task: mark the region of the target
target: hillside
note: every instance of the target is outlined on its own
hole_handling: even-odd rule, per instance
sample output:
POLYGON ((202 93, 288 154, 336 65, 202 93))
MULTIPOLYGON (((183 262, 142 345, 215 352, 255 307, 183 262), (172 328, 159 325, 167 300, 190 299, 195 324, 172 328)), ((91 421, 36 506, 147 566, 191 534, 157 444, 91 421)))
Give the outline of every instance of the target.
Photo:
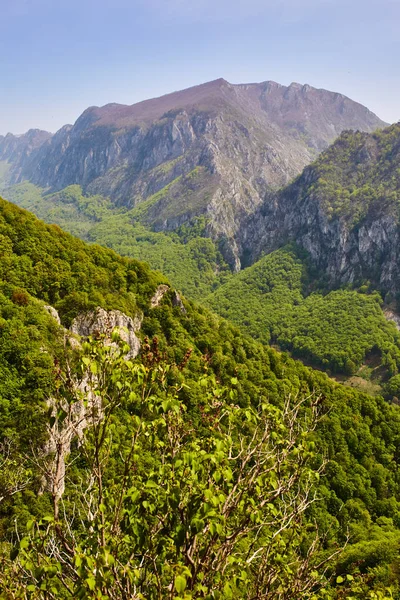
MULTIPOLYGON (((144 225, 156 231, 174 230, 203 214, 207 219, 207 236, 224 240, 224 257, 235 269, 240 267, 237 245, 238 225, 260 205, 267 190, 279 188, 288 183, 344 130, 350 128, 368 132, 384 126, 383 122, 364 107, 339 94, 294 83, 287 87, 271 82, 233 85, 221 79, 130 106, 116 104, 88 108, 73 125, 67 125, 47 140, 42 137, 34 150, 20 154, 11 151, 13 136, 0 139, 0 156, 9 166, 8 181, 13 184, 26 180, 52 193, 78 183, 86 195, 100 195, 109 197, 114 205, 132 208, 147 201, 142 217, 144 225)), ((13 141, 23 144, 24 136, 13 141)))
POLYGON ((27 182, 6 188, 5 192, 7 198, 19 206, 30 211, 48 223, 58 224, 66 230, 86 241, 94 242, 113 249, 122 255, 136 258, 148 262, 152 267, 164 273, 176 287, 191 299, 200 300, 232 273, 222 255, 219 245, 206 235, 207 224, 204 217, 197 218, 189 228, 184 225, 174 232, 155 232, 143 224, 141 206, 130 210, 114 208, 109 199, 100 195, 92 196, 84 195, 80 186, 70 186, 59 192, 49 193, 27 182))
POLYGON ((382 308, 382 298, 366 285, 357 290, 343 289, 330 291, 317 286, 319 281, 310 275, 310 262, 306 255, 297 248, 286 247, 271 253, 232 277, 205 300, 206 304, 216 312, 239 326, 241 330, 268 344, 275 344, 284 350, 290 350, 294 356, 314 366, 346 377, 349 384, 381 393, 380 384, 389 389, 389 380, 397 381, 397 374, 400 367, 400 334, 393 322, 388 321, 382 308))
POLYGON ((400 123, 372 134, 346 132, 293 182, 275 195, 268 195, 259 210, 245 223, 239 236, 243 261, 251 264, 263 252, 269 252, 293 240, 309 252, 316 267, 325 274, 328 285, 360 285, 368 281, 391 300, 397 298, 400 288, 398 251, 399 253, 400 123))
MULTIPOLYGON (((172 572, 178 597, 187 585, 192 598, 203 597, 203 585, 237 599, 253 588, 257 565, 230 562, 226 579, 209 578, 215 570, 205 571, 198 580, 186 563, 186 540, 198 539, 190 552, 193 561, 199 560, 196 548, 211 543, 214 551, 227 548, 227 541, 242 510, 221 521, 224 503, 240 473, 224 454, 237 443, 249 442, 265 410, 271 433, 270 457, 281 447, 283 461, 277 471, 268 469, 254 487, 244 490, 253 515, 268 490, 269 502, 257 518, 268 518, 277 544, 268 542, 268 567, 263 576, 290 590, 310 584, 306 597, 342 598, 344 592, 368 599, 371 590, 397 585, 397 558, 400 545, 400 493, 396 465, 400 423, 400 408, 382 400, 351 390, 240 333, 234 326, 176 295, 163 278, 138 261, 120 257, 112 251, 77 240, 55 226, 45 225, 28 213, 2 200, 0 204, 1 297, 0 313, 0 425, 2 473, 0 478, 1 584, 10 596, 21 594, 25 585, 33 598, 44 598, 43 589, 56 597, 89 597, 93 590, 118 596, 118 582, 138 586, 157 599, 157 585, 168 586, 172 572), (101 410, 78 442, 68 446, 67 476, 61 488, 43 488, 43 470, 52 456, 45 450, 49 433, 64 432, 81 398, 74 387, 78 377, 93 384, 102 401, 101 410), (92 311, 101 306, 108 320, 128 323, 141 352, 129 362, 105 348, 92 311), (331 556, 345 541, 347 529, 352 535, 349 547, 331 558, 324 573, 311 573, 317 562, 331 556), (312 423, 313 406, 322 412, 314 430, 296 433, 292 423, 312 423), (307 508, 296 504, 312 483, 317 491, 317 501, 307 508), (138 451, 131 470, 129 440, 131 432, 138 431, 138 451), (96 452, 101 452, 103 476, 100 489, 91 477, 96 471, 96 452), (153 557, 152 539, 161 545, 160 562, 148 563, 143 548, 153 557), (92 485, 90 511, 86 511, 81 485, 92 485), (287 519, 288 501, 300 509, 293 525, 287 519), (315 534, 314 521, 322 538, 304 561, 315 534), (45 308, 44 303, 58 310, 63 327, 74 325, 69 333, 58 324, 53 308, 45 308), (285 562, 304 566, 304 571, 284 569, 285 562), (321 480, 315 474, 326 457, 328 461, 321 480), (59 407, 57 414, 48 409, 50 398, 59 407), (112 524, 116 514, 122 515, 116 530, 112 524), (282 518, 287 525, 287 535, 280 533, 282 518), (91 330, 94 339, 86 344, 84 336, 91 330), (273 493, 280 480, 283 487, 280 494, 273 493), (57 552, 48 554, 46 539, 57 552), (138 550, 126 554, 125 543, 138 550), (159 529, 157 518, 164 518, 164 529, 159 529), (290 421, 299 409, 303 418, 290 421), (133 579, 126 579, 125 563, 133 579), (167 480, 169 493, 161 486, 167 480), (62 511, 56 510, 62 497, 62 511)), ((256 542, 247 536, 240 538, 242 546, 256 542)))

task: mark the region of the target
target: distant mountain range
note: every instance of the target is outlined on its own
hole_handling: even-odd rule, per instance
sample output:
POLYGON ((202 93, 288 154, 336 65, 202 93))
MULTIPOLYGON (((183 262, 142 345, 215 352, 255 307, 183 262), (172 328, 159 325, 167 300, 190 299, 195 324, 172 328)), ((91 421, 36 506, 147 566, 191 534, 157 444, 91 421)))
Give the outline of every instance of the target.
POLYGON ((340 94, 294 83, 287 87, 274 82, 233 85, 221 78, 192 88, 129 106, 117 104, 88 108, 73 125, 66 125, 55 134, 33 130, 24 135, 0 137, 0 159, 10 164, 6 180, 12 184, 27 180, 49 191, 58 191, 72 184, 79 184, 87 195, 99 194, 108 197, 115 206, 132 208, 143 203, 142 222, 155 231, 174 230, 201 215, 206 217, 208 236, 224 240, 224 256, 234 268, 240 269, 240 252, 237 241, 239 225, 257 210, 269 190, 275 190, 287 184, 344 130, 350 129, 370 132, 386 124, 363 106, 340 94))

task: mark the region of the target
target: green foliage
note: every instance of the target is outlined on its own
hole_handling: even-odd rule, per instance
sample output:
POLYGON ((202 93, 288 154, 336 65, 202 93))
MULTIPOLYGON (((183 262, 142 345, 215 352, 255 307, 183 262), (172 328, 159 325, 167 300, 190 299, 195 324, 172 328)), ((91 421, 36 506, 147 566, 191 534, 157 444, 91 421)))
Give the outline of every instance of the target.
POLYGON ((4 192, 7 198, 19 206, 32 212, 38 217, 49 223, 57 224, 73 234, 85 239, 95 223, 100 221, 106 216, 115 212, 109 200, 99 195, 91 196, 84 196, 80 185, 72 185, 56 193, 49 193, 28 182, 24 182, 7 188, 4 192))
POLYGON ((338 140, 313 163, 312 168, 314 184, 305 192, 316 197, 331 218, 338 217, 345 218, 347 223, 354 226, 366 217, 373 218, 382 213, 389 214, 398 220, 400 196, 398 159, 400 147, 399 142, 400 125, 396 124, 385 129, 369 134, 350 131, 342 133, 338 140))
MULTIPOLYGON (((233 403, 236 392, 217 386, 214 376, 204 375, 200 380, 203 404, 201 430, 193 428, 187 406, 180 395, 185 383, 173 381, 172 365, 158 361, 150 367, 135 365, 123 358, 126 348, 104 347, 101 341, 86 345, 80 369, 89 388, 93 389, 101 406, 101 417, 87 401, 89 428, 78 453, 84 457, 84 466, 64 497, 64 514, 59 513, 58 498, 54 496, 54 514, 27 524, 28 532, 11 553, 12 563, 6 563, 2 586, 17 597, 26 590, 32 590, 33 598, 45 597, 45 593, 68 598, 120 598, 123 590, 124 597, 137 599, 252 598, 283 600, 295 592, 308 599, 327 579, 315 569, 317 561, 321 566, 327 561, 311 549, 316 533, 313 527, 305 528, 304 513, 314 500, 313 489, 319 474, 310 468, 315 444, 310 439, 315 422, 317 403, 309 398, 287 401, 281 410, 270 404, 241 408, 233 403), (300 410, 303 414, 302 425, 298 426, 300 410), (310 549, 304 554, 302 543, 310 549)), ((69 401, 73 405, 81 401, 79 396, 69 401)), ((61 406, 65 407, 65 396, 61 395, 61 406)))
POLYGON ((205 236, 206 222, 204 218, 197 218, 189 225, 183 225, 174 233, 155 232, 143 222, 147 209, 159 200, 168 190, 162 190, 133 209, 128 211, 113 207, 109 201, 101 196, 84 196, 81 186, 73 185, 56 193, 49 193, 27 182, 7 188, 4 192, 8 199, 28 210, 47 222, 56 224, 85 240, 97 243, 113 249, 122 255, 148 262, 152 268, 163 272, 171 281, 174 286, 193 299, 201 299, 230 274, 229 269, 213 241, 205 236))
POLYGON ((89 240, 111 247, 122 255, 131 256, 149 263, 152 267, 166 274, 174 286, 181 290, 189 297, 195 299, 200 299, 209 293, 213 285, 217 285, 220 280, 228 275, 229 270, 215 244, 210 238, 193 235, 188 240, 189 234, 184 232, 172 233, 154 232, 135 220, 130 213, 116 217, 110 218, 95 226, 90 232, 89 240))
POLYGON ((17 293, 14 288, 20 288, 31 295, 50 303, 57 308, 67 323, 82 310, 100 306, 117 308, 132 315, 142 303, 146 304, 159 283, 164 283, 165 279, 159 274, 153 272, 144 264, 134 260, 121 258, 111 251, 95 245, 89 246, 67 234, 55 225, 45 225, 30 214, 0 199, 0 280, 4 282, 6 293, 10 295, 17 293))
POLYGON ((378 293, 367 294, 349 290, 336 290, 324 295, 316 292, 306 295, 308 279, 305 263, 299 259, 295 251, 289 248, 276 251, 234 276, 207 299, 207 303, 218 313, 236 323, 244 330, 265 343, 276 343, 283 349, 291 350, 293 355, 322 368, 352 376, 366 360, 375 359, 376 366, 383 365, 389 375, 395 375, 400 366, 400 335, 393 324, 386 320, 381 308, 381 299, 378 293))
MULTIPOLYGON (((333 382, 323 373, 312 370, 240 333, 236 327, 193 303, 184 301, 184 311, 175 303, 173 291, 166 293, 159 305, 151 309, 150 300, 158 284, 166 280, 138 261, 119 257, 111 251, 82 243, 53 226, 46 226, 32 216, 2 201, 0 205, 0 376, 0 459, 4 466, 0 482, 1 495, 0 514, 2 569, 11 568, 7 558, 19 535, 30 529, 20 550, 31 554, 24 569, 38 568, 37 577, 56 586, 55 590, 33 590, 40 598, 69 597, 66 588, 62 593, 53 559, 35 564, 30 535, 42 537, 44 545, 57 534, 53 520, 55 495, 43 487, 43 468, 53 456, 43 453, 47 422, 64 423, 69 405, 51 416, 46 402, 55 397, 71 400, 72 394, 67 382, 76 376, 76 356, 64 345, 64 335, 55 321, 43 308, 43 301, 56 305, 66 326, 77 313, 97 305, 120 309, 132 315, 143 313, 141 354, 134 364, 111 365, 102 387, 118 400, 106 427, 111 427, 106 446, 107 473, 103 481, 108 501, 96 501, 96 522, 92 532, 90 520, 74 521, 82 564, 72 568, 84 572, 87 598, 91 593, 96 557, 103 559, 106 584, 113 575, 106 554, 84 553, 102 532, 102 513, 109 519, 116 509, 111 490, 124 484, 123 471, 136 416, 144 424, 139 470, 128 473, 133 482, 136 476, 142 491, 140 510, 132 516, 134 525, 147 514, 149 527, 155 527, 151 515, 160 514, 173 499, 171 453, 164 466, 161 457, 171 442, 159 420, 169 414, 175 432, 185 434, 178 451, 196 454, 196 470, 189 464, 174 465, 179 478, 179 497, 185 508, 183 520, 189 515, 189 495, 199 490, 198 504, 192 503, 196 512, 204 501, 206 479, 226 493, 229 479, 215 482, 207 469, 226 468, 228 446, 222 445, 221 464, 210 459, 217 451, 219 417, 226 436, 228 415, 233 414, 231 439, 234 444, 247 437, 256 420, 272 416, 278 437, 286 398, 317 398, 324 417, 307 437, 307 444, 315 443, 308 465, 315 474, 327 459, 325 473, 317 484, 317 502, 308 508, 300 532, 291 530, 297 541, 292 548, 283 535, 282 549, 273 548, 272 564, 281 564, 277 574, 287 582, 294 575, 285 571, 288 561, 302 558, 312 542, 315 522, 322 538, 321 559, 328 557, 350 537, 349 544, 341 556, 328 562, 327 576, 333 581, 348 574, 355 578, 353 584, 334 583, 321 598, 345 598, 340 591, 346 588, 350 597, 352 584, 364 591, 352 594, 364 599, 392 586, 396 594, 400 516, 400 484, 397 469, 400 439, 400 409, 379 397, 374 398, 333 382), (138 379, 141 371, 151 388, 151 412, 141 412, 143 382, 138 379), (170 466, 163 476, 170 486, 170 493, 144 485, 148 478, 160 486, 159 469, 170 466), (156 513, 142 503, 147 501, 156 507, 156 513), (153 384, 149 373, 156 373, 153 384), (200 457, 208 455, 205 465, 200 457)), ((80 485, 95 464, 95 434, 101 432, 104 421, 98 420, 98 427, 87 431, 85 445, 72 444, 64 505, 56 520, 76 514, 73 509, 86 498, 80 485)), ((265 293, 301 307, 306 301, 302 293, 303 270, 295 255, 288 251, 277 255, 272 278, 265 277, 265 293)), ((98 378, 102 359, 87 346, 83 364, 98 378)), ((189 576, 176 567, 169 579, 175 595, 189 576)), ((370 302, 370 318, 379 304, 379 297, 355 295, 370 302)), ((172 532, 180 511, 169 511, 165 516, 172 532)), ((166 553, 178 552, 170 538, 163 545, 166 553)), ((260 494, 266 494, 265 487, 256 492, 255 514, 260 507, 260 494)), ((141 538, 139 529, 129 531, 129 540, 141 538)), ((25 580, 11 569, 12 584, 25 580)), ((126 502, 122 508, 130 514, 137 504, 126 502)), ((302 427, 308 412, 302 413, 296 421, 302 427)), ((222 598, 230 593, 223 583, 222 598)), ((114 553, 113 539, 106 538, 114 553)), ((250 307, 250 290, 246 298, 250 307)))

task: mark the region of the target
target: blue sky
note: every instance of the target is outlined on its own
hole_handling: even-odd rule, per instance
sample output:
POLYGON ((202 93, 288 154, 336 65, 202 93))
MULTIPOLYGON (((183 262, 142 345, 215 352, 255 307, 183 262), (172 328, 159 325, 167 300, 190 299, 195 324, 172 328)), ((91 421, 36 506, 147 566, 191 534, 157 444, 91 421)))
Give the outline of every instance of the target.
POLYGON ((233 83, 273 80, 286 84, 295 81, 340 92, 366 105, 387 122, 400 120, 400 0, 199 0, 0 0, 0 79, 2 93, 0 103, 0 135, 8 132, 21 133, 33 126, 54 131, 64 124, 74 122, 87 106, 118 102, 128 104, 221 77, 233 83))

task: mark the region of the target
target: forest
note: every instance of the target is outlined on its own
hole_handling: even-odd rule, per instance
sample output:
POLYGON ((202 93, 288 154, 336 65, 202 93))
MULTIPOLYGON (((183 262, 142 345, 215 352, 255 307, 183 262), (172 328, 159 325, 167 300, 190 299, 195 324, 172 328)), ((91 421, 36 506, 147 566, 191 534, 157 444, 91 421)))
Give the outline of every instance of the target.
MULTIPOLYGON (((191 224, 183 225, 172 232, 155 232, 148 228, 143 220, 148 202, 130 210, 113 207, 107 199, 100 196, 85 196, 79 186, 75 185, 55 193, 45 193, 30 183, 25 182, 7 189, 10 199, 49 222, 54 222, 86 240, 112 248, 121 254, 145 261, 166 275, 173 286, 184 293, 186 297, 203 303, 222 316, 234 322, 244 331, 264 343, 276 345, 306 363, 348 380, 350 384, 372 393, 382 393, 388 397, 398 396, 400 387, 396 378, 400 364, 399 335, 393 323, 388 322, 384 316, 382 299, 367 280, 359 287, 331 290, 327 287, 322 274, 317 272, 306 253, 293 245, 274 252, 237 274, 233 274, 223 258, 219 245, 207 236, 207 218, 198 216, 191 224)), ((336 155, 350 144, 365 142, 363 133, 353 137, 345 134, 312 167, 319 170, 323 165, 342 161, 336 155)), ((373 134, 378 140, 387 138, 383 134, 373 134)))
MULTIPOLYGON (((257 598, 292 598, 294 589, 301 598, 399 598, 400 488, 397 465, 400 436, 400 408, 379 396, 374 397, 342 385, 243 333, 234 325, 188 299, 177 305, 172 286, 157 306, 150 301, 160 285, 169 285, 165 277, 137 260, 120 257, 111 250, 87 244, 3 200, 0 205, 1 296, 0 301, 0 430, 1 456, 0 499, 0 598, 257 598), (116 333, 110 347, 100 335, 73 345, 66 330, 76 316, 99 306, 141 316, 141 354, 133 360, 125 360, 127 349, 116 333), (72 444, 65 466, 65 489, 61 495, 50 474, 60 457, 56 451, 46 453, 46 440, 51 430, 61 436, 81 402, 89 425, 72 444), (95 404, 78 390, 82 380, 94 392, 95 404), (45 305, 56 308, 62 320, 59 325, 45 305)), ((377 319, 379 302, 361 293, 369 304, 365 314, 377 319)), ((301 290, 291 277, 293 297, 301 301, 301 290)), ((289 250, 297 278, 301 282, 301 267, 289 250)))
POLYGON ((389 393, 395 389, 396 378, 400 364, 400 335, 394 323, 387 320, 382 310, 383 298, 368 283, 356 289, 340 289, 330 291, 319 284, 315 276, 311 277, 312 268, 304 252, 293 246, 273 252, 233 277, 207 298, 206 303, 219 314, 235 323, 254 337, 268 344, 277 344, 281 349, 291 351, 294 356, 331 373, 352 376, 357 373, 367 380, 371 378, 389 393))

